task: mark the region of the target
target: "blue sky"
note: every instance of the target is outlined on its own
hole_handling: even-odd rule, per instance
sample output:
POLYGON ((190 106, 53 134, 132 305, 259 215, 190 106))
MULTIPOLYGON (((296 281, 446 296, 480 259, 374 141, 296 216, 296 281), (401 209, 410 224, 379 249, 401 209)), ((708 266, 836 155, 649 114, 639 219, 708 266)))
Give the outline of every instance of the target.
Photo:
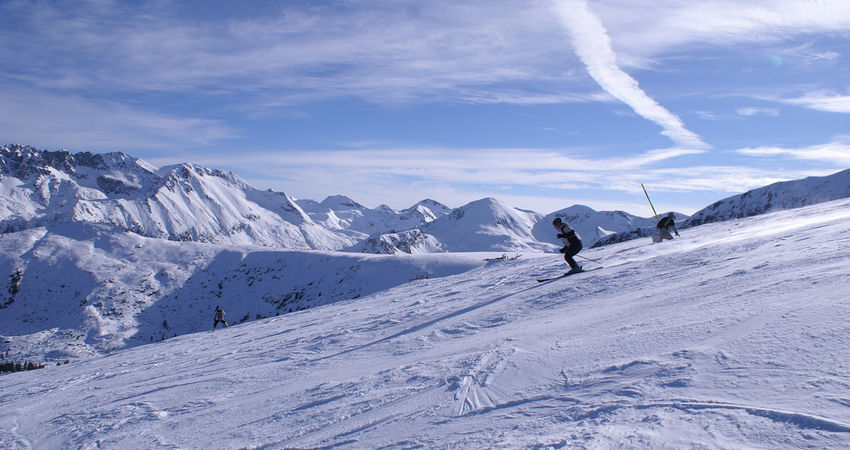
POLYGON ((454 207, 488 196, 518 207, 548 213, 578 203, 600 210, 622 209, 644 217, 652 216, 640 186, 644 182, 658 209, 691 213, 721 198, 777 181, 829 174, 850 167, 850 6, 847 0, 700 1, 682 0, 409 1, 401 0, 339 1, 0 1, 0 143, 25 143, 42 149, 98 152, 123 151, 159 166, 187 161, 233 171, 253 185, 316 200, 339 193, 372 207, 384 203, 399 210, 427 197, 454 207))

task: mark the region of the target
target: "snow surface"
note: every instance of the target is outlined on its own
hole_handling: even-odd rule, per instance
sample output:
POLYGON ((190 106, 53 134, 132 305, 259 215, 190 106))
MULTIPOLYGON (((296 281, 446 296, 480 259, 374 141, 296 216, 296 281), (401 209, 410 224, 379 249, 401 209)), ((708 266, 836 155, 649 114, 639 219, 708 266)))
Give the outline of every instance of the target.
POLYGON ((0 234, 0 274, 8 274, 9 289, 0 292, 0 352, 15 361, 57 362, 100 354, 207 329, 216 306, 224 303, 230 323, 241 323, 367 295, 415 280, 461 273, 484 265, 484 259, 496 254, 406 255, 377 255, 239 247, 147 238, 131 233, 106 233, 87 224, 69 224, 0 234))
MULTIPOLYGON (((583 251, 580 256, 600 261, 605 268, 546 283, 536 283, 534 277, 561 273, 566 267, 558 255, 528 253, 517 259, 493 260, 474 269, 444 277, 415 280, 359 298, 217 330, 199 332, 74 363, 0 377, 0 448, 416 448, 526 447, 531 448, 847 448, 850 440, 850 283, 848 273, 850 234, 850 200, 845 200, 683 230, 681 238, 653 245, 647 238, 583 251)), ((590 269, 595 263, 579 258, 590 269)))

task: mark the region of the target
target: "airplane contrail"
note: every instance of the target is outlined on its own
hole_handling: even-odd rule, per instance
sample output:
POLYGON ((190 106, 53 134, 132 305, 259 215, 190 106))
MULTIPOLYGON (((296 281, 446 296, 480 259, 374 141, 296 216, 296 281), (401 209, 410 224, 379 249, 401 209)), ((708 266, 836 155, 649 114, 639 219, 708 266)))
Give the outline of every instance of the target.
POLYGON ((662 106, 643 91, 637 81, 619 67, 608 33, 601 21, 588 7, 586 0, 563 0, 556 4, 556 9, 566 27, 572 35, 575 52, 587 68, 589 74, 609 94, 628 105, 639 115, 657 124, 662 127, 662 134, 670 138, 677 145, 693 149, 707 149, 711 147, 696 134, 687 129, 681 119, 662 106))

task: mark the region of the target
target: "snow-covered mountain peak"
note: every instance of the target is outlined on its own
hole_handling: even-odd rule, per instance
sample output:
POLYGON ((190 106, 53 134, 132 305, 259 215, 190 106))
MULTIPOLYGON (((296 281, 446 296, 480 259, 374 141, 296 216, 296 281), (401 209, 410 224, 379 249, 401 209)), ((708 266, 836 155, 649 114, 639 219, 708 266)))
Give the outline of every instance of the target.
POLYGON ((539 242, 531 236, 531 229, 540 218, 539 214, 526 212, 510 207, 494 198, 483 198, 457 208, 450 213, 423 225, 420 229, 429 235, 436 237, 445 251, 469 251, 473 249, 493 251, 509 251, 526 249, 549 250, 551 245, 539 242))
POLYGON ((448 217, 448 221, 458 221, 466 218, 466 220, 481 218, 486 222, 491 219, 498 221, 499 218, 505 218, 513 216, 521 212, 518 209, 510 207, 495 198, 488 197, 473 201, 454 210, 448 217))
POLYGON ((519 210, 508 206, 494 198, 483 198, 469 203, 453 210, 449 210, 439 203, 431 201, 423 201, 404 211, 402 218, 420 222, 415 225, 415 229, 406 228, 370 237, 361 244, 350 248, 350 250, 372 253, 393 253, 397 252, 410 253, 489 251, 510 251, 528 249, 542 250, 551 249, 552 245, 538 242, 531 236, 531 229, 539 217, 539 214, 519 210), (428 206, 442 212, 435 214, 428 206))
POLYGON ((159 169, 141 158, 136 158, 121 152, 110 152, 102 155, 104 160, 109 168, 132 169, 136 167, 147 172, 154 173, 159 169))
POLYGON ((133 157, 122 152, 94 153, 85 152, 73 155, 74 160, 81 166, 88 167, 92 169, 108 171, 127 171, 135 173, 155 173, 157 168, 141 159, 133 157))
POLYGON ((14 176, 21 179, 28 179, 33 176, 44 175, 60 172, 74 178, 87 179, 91 171, 110 172, 127 172, 137 174, 151 174, 155 171, 154 167, 140 159, 132 157, 121 152, 101 153, 82 152, 74 154, 64 150, 54 151, 42 151, 29 146, 17 145, 0 146, 0 172, 14 176))
MULTIPOLYGON (((108 196, 125 196, 147 190, 158 179, 153 166, 138 158, 134 158, 122 152, 98 154, 87 152, 72 154, 63 150, 53 152, 41 151, 31 147, 20 145, 11 145, 0 148, 0 172, 30 183, 41 186, 41 196, 45 201, 51 197, 47 191, 54 191, 56 186, 65 182, 73 184, 65 189, 69 192, 76 190, 81 193, 86 188, 90 190, 99 190, 108 196)), ((78 194, 83 197, 91 198, 92 193, 78 194)))
POLYGON ((431 199, 427 199, 419 202, 401 212, 403 215, 420 220, 424 223, 430 222, 438 218, 451 213, 451 208, 431 199))
POLYGON ((431 199, 425 199, 418 202, 410 208, 425 207, 435 211, 446 212, 450 211, 450 208, 439 202, 435 200, 431 199))
POLYGON ((325 198, 320 204, 325 207, 334 210, 342 209, 355 210, 362 210, 367 208, 347 196, 341 195, 333 195, 325 198))
POLYGON ((182 163, 161 167, 157 172, 163 179, 182 180, 187 180, 195 178, 210 177, 220 178, 235 185, 240 189, 246 189, 250 187, 244 180, 233 172, 216 169, 207 168, 193 163, 182 163))
POLYGON ((588 217, 598 212, 589 206, 576 204, 559 211, 558 216, 562 218, 573 219, 580 217, 588 217))

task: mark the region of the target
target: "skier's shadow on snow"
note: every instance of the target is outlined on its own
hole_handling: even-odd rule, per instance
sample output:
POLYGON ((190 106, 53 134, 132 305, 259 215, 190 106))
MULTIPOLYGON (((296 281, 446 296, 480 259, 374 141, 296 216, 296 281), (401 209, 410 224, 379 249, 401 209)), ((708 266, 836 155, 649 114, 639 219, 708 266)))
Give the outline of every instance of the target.
POLYGON ((411 334, 436 324, 465 314, 485 307, 521 293, 527 292, 542 286, 542 283, 523 290, 517 291, 488 300, 433 319, 377 340, 332 354, 314 359, 314 362, 332 358, 368 348, 406 335, 411 334))

